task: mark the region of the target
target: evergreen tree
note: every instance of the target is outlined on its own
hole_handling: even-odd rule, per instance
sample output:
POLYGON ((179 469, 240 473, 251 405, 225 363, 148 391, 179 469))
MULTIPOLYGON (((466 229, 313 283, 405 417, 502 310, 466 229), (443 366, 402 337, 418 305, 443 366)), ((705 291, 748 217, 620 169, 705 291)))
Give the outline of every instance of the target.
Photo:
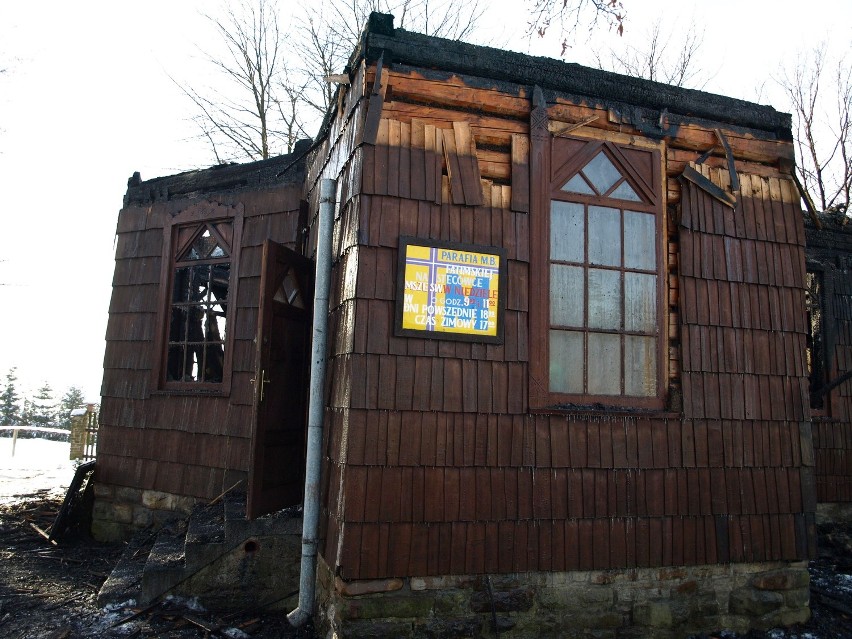
POLYGON ((57 416, 58 427, 70 429, 71 425, 71 421, 70 414, 73 410, 86 407, 85 398, 81 389, 75 386, 71 386, 61 399, 59 406, 59 412, 57 416))
POLYGON ((17 379, 15 374, 16 368, 13 367, 7 372, 5 385, 2 394, 0 394, 0 424, 5 426, 17 424, 21 419, 21 414, 20 397, 17 393, 16 385, 17 379))
POLYGON ((20 420, 20 423, 24 425, 28 425, 32 423, 32 402, 28 399, 25 398, 23 402, 20 420))
POLYGON ((49 384, 45 382, 31 402, 31 409, 30 424, 34 426, 49 427, 53 425, 56 419, 56 411, 57 407, 53 395, 53 391, 49 384))

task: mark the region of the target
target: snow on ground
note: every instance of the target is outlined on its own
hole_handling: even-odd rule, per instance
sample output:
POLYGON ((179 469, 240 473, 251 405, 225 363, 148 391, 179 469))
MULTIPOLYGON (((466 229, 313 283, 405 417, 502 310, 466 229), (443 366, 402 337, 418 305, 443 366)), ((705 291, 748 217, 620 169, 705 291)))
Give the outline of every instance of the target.
POLYGON ((53 441, 38 438, 28 439, 18 438, 13 457, 11 437, 1 437, 0 442, 0 503, 8 503, 16 500, 17 496, 27 495, 42 490, 48 490, 62 496, 73 478, 76 462, 69 460, 70 446, 69 442, 53 441))

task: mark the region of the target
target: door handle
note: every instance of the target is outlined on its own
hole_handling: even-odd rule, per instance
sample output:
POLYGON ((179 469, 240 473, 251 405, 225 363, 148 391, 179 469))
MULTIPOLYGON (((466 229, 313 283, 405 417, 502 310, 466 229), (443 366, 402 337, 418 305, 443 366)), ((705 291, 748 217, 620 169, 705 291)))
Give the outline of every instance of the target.
MULTIPOLYGON (((265 374, 265 370, 263 368, 261 371, 261 378, 259 388, 259 402, 263 402, 265 391, 265 385, 271 382, 271 379, 267 378, 265 374)), ((255 384, 258 380, 255 378, 250 379, 250 383, 255 384)))

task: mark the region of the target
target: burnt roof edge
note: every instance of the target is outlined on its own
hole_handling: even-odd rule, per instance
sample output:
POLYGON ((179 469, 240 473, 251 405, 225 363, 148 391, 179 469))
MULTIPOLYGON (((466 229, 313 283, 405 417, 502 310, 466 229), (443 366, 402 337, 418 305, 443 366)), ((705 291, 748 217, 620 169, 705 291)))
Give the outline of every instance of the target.
POLYGON ((203 169, 198 169, 142 181, 136 172, 128 181, 128 187, 124 197, 124 205, 137 204, 144 204, 185 198, 190 199, 212 194, 238 191, 249 188, 286 186, 293 184, 301 186, 306 166, 305 149, 311 145, 311 140, 299 140, 292 153, 246 163, 217 165, 203 169))
POLYGON ((615 101, 740 126, 772 132, 781 139, 791 140, 791 116, 768 106, 693 89, 688 89, 551 59, 426 35, 392 28, 392 15, 374 13, 370 17, 360 42, 347 67, 351 70, 362 56, 369 63, 375 62, 384 52, 386 60, 438 70, 460 73, 530 86, 536 85, 547 90, 615 101))

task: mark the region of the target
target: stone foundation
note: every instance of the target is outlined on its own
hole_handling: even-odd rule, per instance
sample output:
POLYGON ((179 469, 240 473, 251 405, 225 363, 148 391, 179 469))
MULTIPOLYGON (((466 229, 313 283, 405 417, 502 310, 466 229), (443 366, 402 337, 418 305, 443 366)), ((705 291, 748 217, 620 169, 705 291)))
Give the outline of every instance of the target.
POLYGON ((838 502, 832 502, 830 503, 818 503, 816 513, 816 522, 818 525, 829 524, 852 524, 852 503, 838 502))
POLYGON ((318 610, 315 621, 321 636, 344 638, 410 637, 414 638, 493 637, 493 616, 501 636, 506 639, 529 638, 589 638, 601 639, 676 638, 725 629, 741 633, 754 629, 768 629, 803 622, 809 618, 809 578, 806 562, 721 565, 676 568, 550 573, 531 573, 491 576, 454 576, 347 582, 335 577, 321 558, 318 569, 318 610))
POLYGON ((197 599, 206 609, 222 611, 271 610, 288 612, 297 607, 298 603, 301 557, 301 520, 298 519, 298 532, 265 537, 253 537, 219 557, 172 589, 171 594, 197 599))
POLYGON ((179 496, 163 492, 111 485, 95 482, 94 487, 95 498, 92 515, 92 536, 99 541, 110 542, 129 539, 137 531, 147 527, 159 528, 168 520, 189 515, 196 502, 195 498, 179 496))

